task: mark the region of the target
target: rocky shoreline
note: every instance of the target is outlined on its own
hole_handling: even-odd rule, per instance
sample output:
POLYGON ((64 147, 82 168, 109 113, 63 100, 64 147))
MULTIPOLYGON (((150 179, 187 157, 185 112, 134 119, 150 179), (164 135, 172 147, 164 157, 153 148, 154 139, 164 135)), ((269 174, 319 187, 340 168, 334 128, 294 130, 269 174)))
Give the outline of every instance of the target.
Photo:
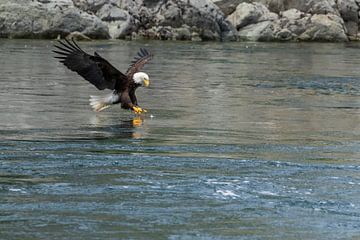
POLYGON ((340 42, 360 39, 359 28, 359 20, 360 0, 198 0, 1 0, 0 5, 0 38, 55 38, 74 37, 80 39, 145 39, 207 41, 317 41, 340 42))

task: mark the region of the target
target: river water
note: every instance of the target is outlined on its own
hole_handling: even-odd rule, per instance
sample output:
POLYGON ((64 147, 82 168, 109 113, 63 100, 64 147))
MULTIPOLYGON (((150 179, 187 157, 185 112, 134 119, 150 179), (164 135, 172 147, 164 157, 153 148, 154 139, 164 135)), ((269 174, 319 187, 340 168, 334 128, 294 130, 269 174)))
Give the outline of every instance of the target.
POLYGON ((94 49, 120 69, 126 70, 130 60, 139 48, 145 46, 153 52, 156 58, 143 69, 150 75, 151 87, 137 90, 139 104, 149 112, 139 118, 117 106, 97 114, 91 111, 88 101, 89 95, 103 94, 52 58, 52 41, 0 40, 0 80, 0 239, 360 239, 360 79, 359 75, 360 45, 355 44, 205 43, 101 41, 79 43, 83 48, 92 53, 94 49))

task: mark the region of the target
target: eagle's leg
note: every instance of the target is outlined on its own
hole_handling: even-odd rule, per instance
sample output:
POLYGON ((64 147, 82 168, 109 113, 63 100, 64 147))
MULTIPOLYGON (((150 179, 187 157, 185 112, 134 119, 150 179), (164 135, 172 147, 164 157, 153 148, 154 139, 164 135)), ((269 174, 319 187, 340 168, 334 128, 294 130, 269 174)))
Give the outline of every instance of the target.
POLYGON ((142 107, 137 106, 133 106, 132 109, 134 112, 134 113, 139 114, 148 112, 147 111, 147 110, 140 108, 142 107))

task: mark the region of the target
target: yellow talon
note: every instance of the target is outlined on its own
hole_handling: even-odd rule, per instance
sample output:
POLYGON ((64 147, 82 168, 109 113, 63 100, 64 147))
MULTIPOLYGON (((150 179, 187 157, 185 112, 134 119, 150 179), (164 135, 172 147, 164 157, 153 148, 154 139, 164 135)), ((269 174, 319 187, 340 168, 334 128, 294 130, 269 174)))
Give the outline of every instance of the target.
POLYGON ((139 107, 135 106, 132 108, 133 110, 136 114, 140 114, 144 112, 145 112, 147 111, 139 107))

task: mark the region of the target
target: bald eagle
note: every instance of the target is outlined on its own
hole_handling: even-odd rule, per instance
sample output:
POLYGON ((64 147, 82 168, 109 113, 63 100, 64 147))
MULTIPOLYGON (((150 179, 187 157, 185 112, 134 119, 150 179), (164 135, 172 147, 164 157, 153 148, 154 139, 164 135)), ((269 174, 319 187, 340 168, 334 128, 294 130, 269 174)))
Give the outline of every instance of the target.
POLYGON ((69 69, 76 72, 86 80, 95 86, 99 90, 109 89, 114 91, 112 93, 105 96, 90 96, 90 104, 94 111, 99 112, 109 107, 114 104, 121 104, 122 109, 129 109, 139 114, 147 111, 139 107, 135 93, 136 89, 140 86, 148 87, 150 82, 148 74, 138 71, 154 56, 147 50, 141 47, 137 57, 136 56, 125 74, 124 74, 111 65, 108 61, 103 58, 96 52, 92 55, 88 54, 81 49, 73 39, 70 41, 65 39, 65 41, 58 41, 59 45, 54 45, 57 49, 52 51, 59 55, 55 57, 69 69))

